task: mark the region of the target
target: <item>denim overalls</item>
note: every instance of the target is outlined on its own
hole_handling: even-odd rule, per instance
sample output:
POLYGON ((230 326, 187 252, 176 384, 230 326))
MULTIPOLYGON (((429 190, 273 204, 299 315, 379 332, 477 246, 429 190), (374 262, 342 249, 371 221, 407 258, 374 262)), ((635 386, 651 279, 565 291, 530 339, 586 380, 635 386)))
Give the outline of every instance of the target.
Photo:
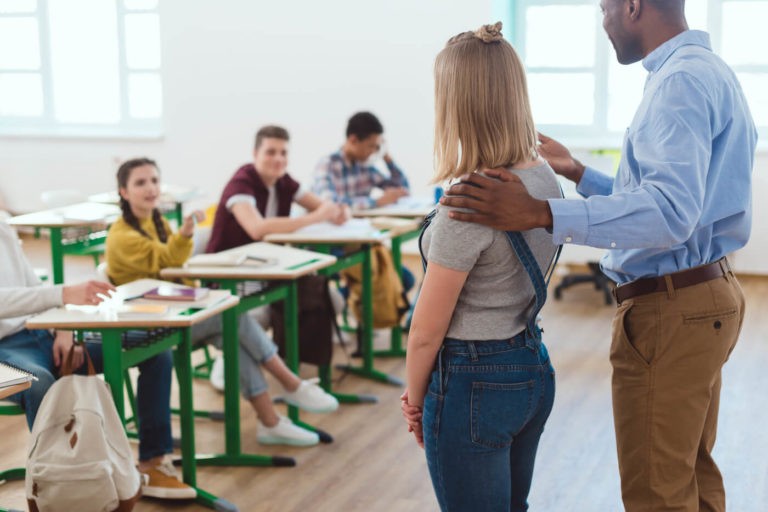
MULTIPOLYGON (((546 299, 546 282, 536 261, 522 235, 516 232, 506 232, 511 244, 531 279, 536 295, 536 301, 524 331, 507 340, 462 340, 446 338, 438 354, 425 399, 423 413, 424 442, 429 471, 440 507, 445 512, 526 511, 538 441, 553 405, 555 387, 554 374, 546 348, 541 340, 541 331, 536 322, 537 316, 546 299)), ((434 215, 434 211, 425 220, 422 237, 434 215)), ((426 263, 419 238, 419 247, 425 269, 426 263)))

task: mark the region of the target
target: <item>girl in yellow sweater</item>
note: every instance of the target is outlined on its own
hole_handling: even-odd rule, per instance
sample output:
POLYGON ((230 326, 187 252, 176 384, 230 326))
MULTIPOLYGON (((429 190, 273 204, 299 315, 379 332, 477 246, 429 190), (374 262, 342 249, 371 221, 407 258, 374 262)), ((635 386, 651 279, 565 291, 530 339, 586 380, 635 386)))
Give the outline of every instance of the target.
MULTIPOLYGON (((182 266, 192 254, 195 223, 204 220, 204 214, 198 210, 186 217, 177 233, 173 233, 157 208, 160 196, 159 172, 154 161, 144 157, 124 162, 117 171, 117 178, 122 216, 111 227, 107 238, 106 258, 109 278, 117 286, 141 278, 158 278, 162 268, 182 266)), ((310 446, 320 442, 317 433, 301 428, 276 412, 268 392, 268 386, 261 370, 262 366, 274 376, 288 392, 285 396, 286 402, 311 412, 329 412, 338 409, 338 401, 311 381, 303 381, 289 370, 277 353, 277 348, 258 323, 249 314, 242 314, 239 319, 240 349, 240 384, 243 395, 251 404, 258 417, 257 439, 263 444, 288 444, 298 446, 310 446)), ((221 338, 222 322, 219 315, 192 327, 192 343, 211 337, 221 338)))

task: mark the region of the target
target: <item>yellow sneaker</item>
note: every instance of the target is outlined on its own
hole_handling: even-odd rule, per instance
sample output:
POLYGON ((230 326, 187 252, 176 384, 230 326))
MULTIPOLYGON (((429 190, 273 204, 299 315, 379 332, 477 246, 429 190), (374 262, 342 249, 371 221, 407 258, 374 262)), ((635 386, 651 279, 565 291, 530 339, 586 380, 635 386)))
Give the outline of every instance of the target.
POLYGON ((148 471, 142 472, 143 482, 142 490, 143 496, 165 499, 192 499, 196 498, 197 494, 196 490, 180 481, 173 465, 169 460, 166 460, 148 471))

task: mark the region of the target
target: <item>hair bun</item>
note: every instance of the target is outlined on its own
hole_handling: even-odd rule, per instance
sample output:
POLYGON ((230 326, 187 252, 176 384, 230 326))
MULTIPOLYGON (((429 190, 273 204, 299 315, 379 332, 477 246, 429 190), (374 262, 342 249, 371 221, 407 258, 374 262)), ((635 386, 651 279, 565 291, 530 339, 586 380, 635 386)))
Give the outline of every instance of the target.
POLYGON ((494 24, 487 24, 482 26, 474 32, 475 37, 481 40, 485 43, 489 43, 501 40, 504 38, 501 32, 503 22, 499 21, 494 24))

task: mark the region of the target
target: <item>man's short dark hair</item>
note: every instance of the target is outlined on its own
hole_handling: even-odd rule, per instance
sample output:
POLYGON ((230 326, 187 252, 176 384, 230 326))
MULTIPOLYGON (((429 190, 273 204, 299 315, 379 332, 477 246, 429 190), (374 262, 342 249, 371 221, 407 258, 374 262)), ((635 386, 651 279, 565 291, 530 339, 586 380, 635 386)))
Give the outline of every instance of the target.
POLYGON ((274 125, 268 125, 259 129, 255 138, 254 149, 258 149, 265 138, 277 138, 286 141, 290 141, 288 131, 282 127, 274 125))
POLYGON ((358 140, 363 140, 374 134, 378 135, 383 133, 384 129, 381 123, 376 116, 369 112, 358 112, 349 119, 346 132, 347 137, 354 134, 358 140))

